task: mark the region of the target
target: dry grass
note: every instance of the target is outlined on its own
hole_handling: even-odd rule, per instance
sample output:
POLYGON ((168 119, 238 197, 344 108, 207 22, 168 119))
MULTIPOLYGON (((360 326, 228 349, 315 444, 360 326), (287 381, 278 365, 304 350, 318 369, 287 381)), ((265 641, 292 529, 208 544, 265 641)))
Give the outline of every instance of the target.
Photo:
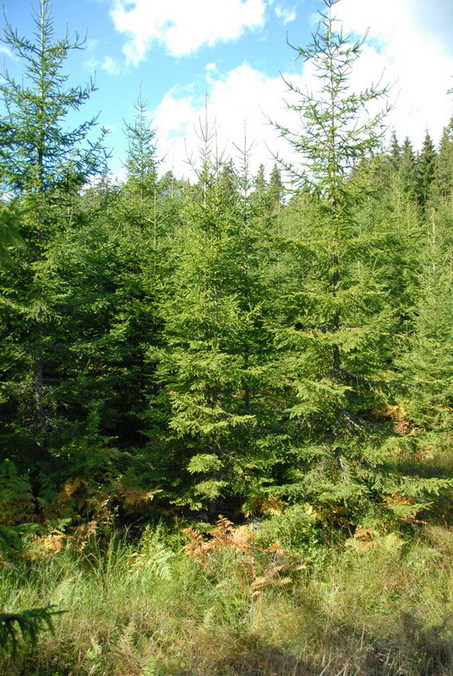
POLYGON ((65 550, 21 564, 20 569, 3 569, 0 591, 2 608, 13 610, 53 603, 70 611, 56 620, 55 635, 43 634, 35 651, 23 649, 15 661, 4 654, 0 659, 0 673, 10 676, 141 676, 353 676, 446 676, 453 673, 453 630, 450 624, 453 608, 453 531, 439 527, 428 527, 416 542, 406 542, 393 534, 367 540, 351 539, 339 551, 321 552, 310 560, 275 547, 271 552, 255 546, 245 533, 220 535, 208 555, 200 561, 190 548, 185 551, 162 531, 146 532, 138 549, 113 540, 102 554, 95 540, 80 553, 65 550))

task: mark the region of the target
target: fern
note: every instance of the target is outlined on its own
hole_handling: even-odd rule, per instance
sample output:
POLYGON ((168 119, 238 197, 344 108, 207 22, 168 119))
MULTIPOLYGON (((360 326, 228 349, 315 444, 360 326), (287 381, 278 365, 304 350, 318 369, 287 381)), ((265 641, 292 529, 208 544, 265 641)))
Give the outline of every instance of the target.
POLYGON ((155 532, 148 527, 146 527, 140 542, 140 549, 132 555, 133 561, 131 571, 146 570, 152 573, 156 578, 168 580, 171 576, 171 565, 176 555, 174 551, 165 544, 162 540, 161 534, 159 530, 155 532))

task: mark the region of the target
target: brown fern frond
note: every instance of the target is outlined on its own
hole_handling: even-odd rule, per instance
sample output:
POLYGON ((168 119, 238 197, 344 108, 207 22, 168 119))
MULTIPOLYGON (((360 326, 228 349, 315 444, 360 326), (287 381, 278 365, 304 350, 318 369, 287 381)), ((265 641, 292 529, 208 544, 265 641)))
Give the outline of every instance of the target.
POLYGON ((188 557, 194 560, 198 561, 205 566, 213 549, 212 542, 205 540, 201 534, 194 529, 190 528, 187 528, 182 531, 189 538, 189 543, 184 546, 184 550, 188 557))
POLYGON ((57 497, 57 502, 65 502, 73 497, 79 488, 88 484, 86 480, 80 477, 73 477, 75 478, 70 478, 65 481, 57 497))

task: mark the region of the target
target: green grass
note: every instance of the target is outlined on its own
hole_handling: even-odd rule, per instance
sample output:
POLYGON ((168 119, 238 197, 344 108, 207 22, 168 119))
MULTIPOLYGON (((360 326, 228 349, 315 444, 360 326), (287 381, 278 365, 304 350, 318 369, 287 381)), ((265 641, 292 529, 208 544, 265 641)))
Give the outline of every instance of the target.
POLYGON ((3 652, 0 658, 0 673, 10 676, 74 676, 78 675, 147 676, 311 676, 391 675, 396 676, 445 676, 453 674, 453 531, 439 527, 426 527, 416 540, 406 541, 394 534, 378 536, 368 542, 350 538, 341 546, 312 548, 309 553, 265 552, 251 544, 240 551, 224 543, 211 551, 204 564, 188 557, 181 546, 181 538, 167 535, 163 529, 147 530, 137 547, 114 539, 102 550, 93 537, 84 550, 34 555, 17 563, 15 568, 3 568, 0 584, 1 609, 12 612, 53 603, 69 612, 55 618, 55 635, 43 632, 34 651, 24 645, 14 659, 3 652))

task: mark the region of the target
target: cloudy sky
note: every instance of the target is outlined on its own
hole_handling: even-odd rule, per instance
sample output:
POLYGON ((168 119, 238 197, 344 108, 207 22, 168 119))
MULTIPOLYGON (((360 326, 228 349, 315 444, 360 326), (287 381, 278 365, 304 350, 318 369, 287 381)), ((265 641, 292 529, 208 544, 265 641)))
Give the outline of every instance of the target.
MULTIPOLYGON (((83 110, 83 118, 99 113, 99 123, 111 130, 107 142, 112 147, 111 171, 120 175, 125 154, 124 123, 133 121, 135 103, 140 91, 148 103, 150 122, 156 129, 163 170, 173 169, 177 175, 190 175, 187 157, 196 158, 200 142, 197 130, 207 108, 209 121, 216 129, 219 149, 227 155, 238 155, 235 146, 243 147, 246 136, 254 165, 272 162, 272 153, 285 152, 267 118, 286 123, 285 87, 280 74, 300 87, 311 86, 312 74, 287 43, 304 46, 309 42, 318 20, 317 11, 323 7, 321 0, 52 0, 56 37, 61 36, 67 26, 70 35, 86 36, 86 49, 73 54, 65 66, 73 84, 85 83, 94 73, 98 90, 83 110)), ((392 84, 391 99, 394 105, 388 120, 400 139, 408 135, 418 149, 428 128, 436 143, 453 110, 453 96, 446 93, 453 85, 453 1, 449 0, 339 0, 335 10, 346 31, 361 34, 368 30, 368 38, 352 81, 354 87, 361 88, 381 79, 392 84)), ((34 30, 31 15, 34 4, 29 0, 4 0, 5 16, 21 35, 30 36, 34 30)), ((15 74, 20 72, 20 64, 3 44, 0 48, 5 68, 15 74)))

